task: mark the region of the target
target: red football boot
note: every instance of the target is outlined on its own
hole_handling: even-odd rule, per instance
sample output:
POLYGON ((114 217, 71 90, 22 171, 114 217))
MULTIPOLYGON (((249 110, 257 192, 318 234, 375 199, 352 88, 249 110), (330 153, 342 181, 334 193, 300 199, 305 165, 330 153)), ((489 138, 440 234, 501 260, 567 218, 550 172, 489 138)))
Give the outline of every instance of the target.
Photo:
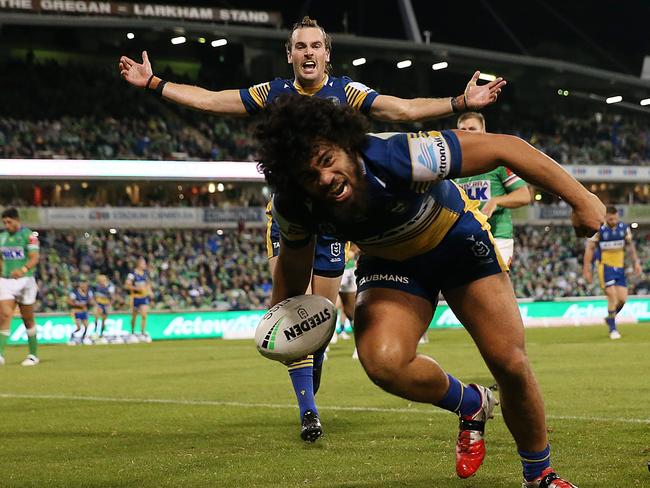
POLYGON ((494 407, 499 403, 492 391, 485 387, 474 384, 467 385, 478 391, 481 396, 481 406, 477 412, 471 415, 464 416, 460 416, 459 434, 457 439, 456 448, 456 469, 457 475, 461 478, 467 478, 475 474, 483 462, 486 453, 484 438, 485 422, 493 416, 494 407))
POLYGON ((578 488, 577 486, 567 481, 560 478, 550 466, 549 468, 545 469, 539 477, 531 481, 524 481, 521 488, 578 488))

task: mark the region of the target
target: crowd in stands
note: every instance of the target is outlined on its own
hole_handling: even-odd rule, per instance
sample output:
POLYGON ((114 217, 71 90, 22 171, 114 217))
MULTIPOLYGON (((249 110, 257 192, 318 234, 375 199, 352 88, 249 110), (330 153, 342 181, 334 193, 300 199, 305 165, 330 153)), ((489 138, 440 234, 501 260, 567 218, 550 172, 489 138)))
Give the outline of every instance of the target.
POLYGON ((269 307, 271 279, 267 264, 265 233, 264 228, 234 231, 172 230, 158 230, 111 233, 107 231, 44 231, 40 232, 41 258, 36 275, 39 288, 39 311, 67 311, 66 298, 69 291, 83 276, 93 285, 98 274, 106 274, 116 289, 113 305, 114 310, 129 310, 128 292, 123 289, 127 276, 134 268, 137 257, 142 255, 146 259, 155 297, 151 305, 152 310, 181 310, 188 309, 231 310, 260 309, 269 307))
MULTIPOLYGON (((40 311, 67 311, 65 302, 69 289, 83 276, 93 283, 97 274, 106 274, 116 288, 113 310, 128 310, 130 306, 124 284, 128 273, 132 271, 136 258, 141 255, 146 258, 155 296, 150 307, 154 310, 184 310, 188 309, 227 310, 263 309, 269 306, 271 282, 267 261, 264 229, 219 231, 208 230, 161 230, 122 232, 115 234, 103 231, 82 232, 76 231, 42 231, 40 235, 41 245, 41 261, 36 274, 40 292, 38 306, 40 311)), ((602 295, 597 281, 586 283, 582 276, 583 241, 575 238, 571 227, 516 226, 515 256, 511 271, 511 278, 518 297, 545 300, 566 297, 602 295)), ((650 271, 650 233, 636 232, 637 247, 646 276, 650 271)), ((628 273, 631 289, 644 281, 642 277, 635 277, 628 273)))
MULTIPOLYGON (((99 67, 81 64, 60 65, 55 62, 33 62, 11 61, 0 78, 5 88, 0 95, 0 158, 146 159, 254 160, 254 146, 250 134, 249 120, 215 117, 188 110, 131 87, 121 80, 113 66, 99 67)), ((650 164, 650 120, 632 115, 622 116, 617 112, 591 113, 572 116, 545 114, 544 119, 538 120, 533 116, 515 120, 506 114, 488 121, 488 130, 519 135, 563 164, 650 164)), ((451 118, 430 122, 417 128, 435 129, 450 128, 451 118)), ((407 126, 390 126, 375 124, 373 130, 413 130, 407 126)), ((174 81, 197 83, 168 71, 163 76, 174 81)))

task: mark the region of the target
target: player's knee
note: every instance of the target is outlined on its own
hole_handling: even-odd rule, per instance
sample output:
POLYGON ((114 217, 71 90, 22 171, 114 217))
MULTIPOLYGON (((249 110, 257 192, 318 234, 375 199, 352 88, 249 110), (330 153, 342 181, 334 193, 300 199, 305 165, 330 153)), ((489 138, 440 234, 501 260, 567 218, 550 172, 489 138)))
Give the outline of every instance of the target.
POLYGON ((374 345, 364 348, 360 346, 358 350, 359 358, 368 376, 374 383, 383 388, 388 389, 400 378, 403 368, 406 363, 403 350, 398 346, 390 344, 385 344, 378 346, 374 345))
POLYGON ((10 311, 3 309, 1 310, 0 311, 0 322, 3 323, 8 322, 6 321, 11 321, 12 315, 11 311, 10 311))
POLYGON ((515 348, 504 352, 490 355, 486 360, 488 363, 492 372, 499 381, 513 381, 518 379, 522 379, 529 376, 530 366, 528 358, 523 348, 515 348))

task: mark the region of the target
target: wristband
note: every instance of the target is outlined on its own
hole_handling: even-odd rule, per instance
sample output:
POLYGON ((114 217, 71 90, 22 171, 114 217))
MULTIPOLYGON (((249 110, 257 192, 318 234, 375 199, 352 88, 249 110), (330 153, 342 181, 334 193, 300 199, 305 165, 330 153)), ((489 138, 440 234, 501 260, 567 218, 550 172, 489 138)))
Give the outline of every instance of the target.
POLYGON ((152 81, 155 75, 153 73, 149 78, 145 86, 145 90, 149 90, 150 88, 151 81, 152 81))
POLYGON ((454 113, 464 112, 468 110, 467 104, 467 100, 465 94, 456 97, 452 97, 451 100, 451 105, 453 114, 454 113), (462 96, 462 104, 463 106, 461 108, 461 103, 459 99, 461 98, 462 96))
POLYGON ((162 80, 158 83, 158 84, 154 90, 154 91, 158 96, 162 98, 162 94, 163 88, 167 82, 168 81, 162 80))

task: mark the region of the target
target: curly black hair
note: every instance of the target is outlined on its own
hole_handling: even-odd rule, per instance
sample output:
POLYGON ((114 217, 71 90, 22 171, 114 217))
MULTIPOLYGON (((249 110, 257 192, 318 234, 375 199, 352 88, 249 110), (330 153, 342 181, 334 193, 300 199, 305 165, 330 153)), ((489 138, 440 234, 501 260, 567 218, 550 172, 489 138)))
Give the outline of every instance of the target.
POLYGON ((348 106, 341 106, 328 99, 298 95, 284 95, 268 104, 257 119, 254 130, 259 160, 258 168, 264 173, 267 181, 275 191, 297 191, 295 176, 299 168, 306 166, 316 153, 319 143, 332 143, 349 152, 356 152, 366 144, 369 125, 367 119, 357 111, 348 106))

